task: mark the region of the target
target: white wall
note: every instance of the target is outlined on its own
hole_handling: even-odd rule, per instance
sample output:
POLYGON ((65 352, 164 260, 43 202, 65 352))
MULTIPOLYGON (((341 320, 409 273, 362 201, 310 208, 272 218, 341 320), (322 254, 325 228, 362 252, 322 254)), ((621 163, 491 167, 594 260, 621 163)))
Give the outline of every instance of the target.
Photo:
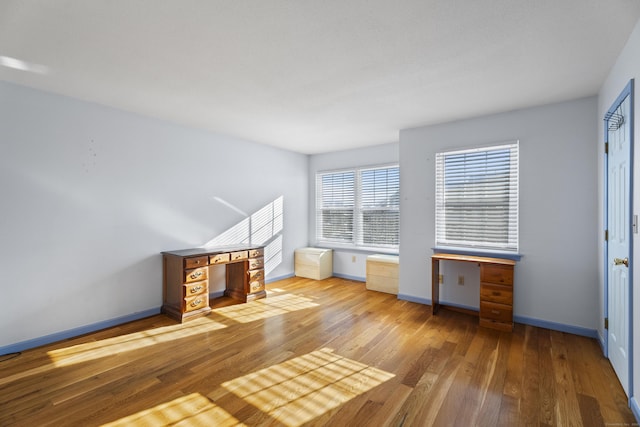
MULTIPOLYGON (((640 82, 640 20, 636 25, 627 43, 603 84, 598 97, 598 118, 597 143, 594 149, 598 156, 598 191, 599 212, 598 230, 604 229, 602 208, 604 175, 604 161, 603 157, 604 129, 603 116, 631 79, 635 79, 635 90, 634 139, 635 151, 634 162, 633 197, 634 213, 640 213, 640 158, 639 154, 640 140, 640 105, 638 101, 638 86, 640 82)), ((638 397, 640 393, 640 326, 640 293, 640 236, 635 233, 633 244, 634 255, 632 267, 633 275, 633 325, 637 325, 633 331, 633 389, 631 394, 634 398, 633 407, 638 411, 638 397)), ((604 259, 602 245, 599 245, 598 258, 599 295, 598 304, 598 311, 600 320, 604 317, 604 259)), ((605 334, 603 324, 598 324, 598 330, 601 337, 605 334)))
POLYGON ((268 273, 267 279, 293 274, 293 249, 307 244, 308 191, 307 156, 136 115, 94 104, 0 82, 0 196, 2 211, 0 226, 0 299, 4 308, 0 311, 0 347, 160 307, 162 303, 161 251, 201 246, 261 208, 282 196, 284 205, 284 228, 282 232, 282 261, 268 273))
MULTIPOLYGON (((317 246, 315 230, 316 219, 315 214, 315 177, 317 172, 345 168, 362 167, 398 163, 399 157, 399 148, 398 143, 391 143, 376 146, 314 155, 310 155, 309 162, 308 189, 309 193, 308 218, 309 223, 308 238, 310 246, 317 246)), ((334 247, 333 268, 335 275, 364 281, 366 274, 366 256, 372 252, 338 248, 334 247)))
MULTIPOLYGON (((597 217, 599 210, 597 195, 597 156, 593 149, 596 138, 596 97, 443 124, 405 130, 400 133, 401 201, 400 295, 405 298, 431 303, 431 267, 429 261, 435 241, 434 235, 435 153, 442 150, 515 140, 520 140, 520 253, 524 256, 515 268, 514 315, 532 322, 549 322, 594 332, 598 324, 597 309, 597 217)), ((444 267, 445 283, 442 290, 442 299, 460 305, 478 307, 478 278, 469 266, 451 263, 444 267), (465 287, 456 285, 458 270, 465 276, 465 287), (469 292, 464 299, 460 294, 463 288, 469 292)))

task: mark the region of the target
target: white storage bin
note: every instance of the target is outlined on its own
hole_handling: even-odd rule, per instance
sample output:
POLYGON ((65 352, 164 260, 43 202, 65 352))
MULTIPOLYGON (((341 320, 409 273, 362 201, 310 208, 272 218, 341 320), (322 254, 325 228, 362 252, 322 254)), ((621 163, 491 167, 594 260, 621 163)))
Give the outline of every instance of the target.
POLYGON ((399 262, 399 256, 393 255, 376 254, 367 256, 366 265, 366 289, 394 294, 398 294, 399 262))
POLYGON ((294 255, 294 268, 296 276, 320 280, 325 279, 332 276, 333 270, 333 264, 332 260, 333 254, 331 249, 311 248, 300 248, 295 250, 294 255))

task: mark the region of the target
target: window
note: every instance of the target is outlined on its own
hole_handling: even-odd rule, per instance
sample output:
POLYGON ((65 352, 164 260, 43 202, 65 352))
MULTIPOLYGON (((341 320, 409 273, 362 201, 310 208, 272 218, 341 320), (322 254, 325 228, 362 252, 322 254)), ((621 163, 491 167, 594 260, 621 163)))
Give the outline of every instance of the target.
POLYGON ((456 247, 472 249, 518 252, 518 142, 491 147, 436 153, 436 246, 456 247))
POLYGON ((386 167, 367 168, 317 173, 316 179, 316 235, 318 242, 333 244, 342 244, 350 246, 398 248, 399 242, 399 166, 386 167))
POLYGON ((346 172, 322 174, 317 176, 317 198, 319 199, 317 205, 317 220, 318 240, 322 240, 345 243, 352 243, 354 235, 355 185, 355 171, 348 171, 346 172))

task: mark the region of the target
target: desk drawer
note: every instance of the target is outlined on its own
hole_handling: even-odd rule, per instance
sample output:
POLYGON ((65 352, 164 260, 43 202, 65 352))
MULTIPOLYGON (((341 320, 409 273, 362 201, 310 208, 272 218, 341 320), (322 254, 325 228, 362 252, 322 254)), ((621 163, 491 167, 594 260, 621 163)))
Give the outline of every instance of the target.
POLYGON ((212 264, 217 264, 228 263, 230 259, 230 254, 228 253, 222 253, 224 254, 211 255, 209 258, 209 263, 212 264))
POLYGON ((265 278, 264 269, 259 269, 255 270, 252 270, 248 271, 249 278, 249 282, 259 281, 260 280, 264 280, 265 278))
POLYGON ((208 279, 208 267, 203 267, 195 269, 185 270, 184 269, 183 283, 189 283, 197 281, 200 281, 208 279))
POLYGON ((480 288, 480 301, 485 301, 498 303, 513 306, 513 286, 506 286, 488 283, 481 283, 480 288))
POLYGON ((512 322, 512 316, 513 314, 512 307, 508 305, 481 301, 480 306, 480 318, 490 319, 495 320, 501 322, 512 322))
POLYGON ((248 256, 251 258, 263 257, 264 255, 264 249, 262 248, 258 248, 256 249, 252 249, 248 251, 248 256))
POLYGON ((249 269, 252 270, 262 268, 264 267, 264 258, 260 257, 261 258, 250 258, 249 261, 249 269))
POLYGON ((248 251, 240 251, 236 252, 231 252, 230 255, 231 261, 236 261, 243 260, 248 258, 248 251))
POLYGON ((480 278, 481 282, 493 283, 507 285, 513 285, 513 267, 493 264, 481 265, 481 273, 480 278))
POLYGON ((250 282, 249 287, 249 292, 252 293, 259 292, 265 290, 265 285, 264 280, 258 280, 256 281, 250 282))
POLYGON ((208 280, 203 281, 190 283, 183 285, 183 297, 189 297, 204 293, 208 294, 208 280))
POLYGON ((209 265, 208 264, 208 257, 206 256, 202 256, 200 257, 196 257, 184 258, 184 268, 188 269, 192 268, 196 268, 209 265))
POLYGON ((196 310, 207 307, 209 303, 208 298, 208 294, 201 294, 196 296, 184 298, 184 303, 183 312, 188 312, 196 310))

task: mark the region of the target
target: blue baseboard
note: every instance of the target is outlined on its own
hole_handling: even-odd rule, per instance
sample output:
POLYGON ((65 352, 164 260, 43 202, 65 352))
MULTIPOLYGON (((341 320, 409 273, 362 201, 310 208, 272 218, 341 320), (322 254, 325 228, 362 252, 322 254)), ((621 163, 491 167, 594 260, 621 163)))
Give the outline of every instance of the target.
MULTIPOLYGON (((79 327, 24 341, 0 347, 0 355, 15 353, 75 337, 85 334, 94 332, 111 327, 159 314, 161 313, 161 307, 151 309, 92 324, 79 327)), ((266 280, 265 282, 269 283, 295 276, 292 274, 282 276, 266 280)), ((217 291, 209 294, 210 298, 216 298, 224 295, 224 291, 217 291)))
MULTIPOLYGON (((41 337, 12 344, 6 346, 0 347, 0 355, 15 353, 70 338, 104 329, 155 315, 160 314, 160 307, 147 310, 64 331, 59 332, 41 337)), ((514 316, 514 322, 521 323, 534 326, 588 337, 596 339, 605 350, 604 344, 600 338, 597 330, 563 324, 532 318, 521 316, 514 316)), ((397 298, 401 300, 427 305, 431 305, 432 301, 430 299, 404 294, 398 294, 397 298)), ((355 281, 366 282, 366 279, 361 277, 337 274, 333 276, 355 281)), ((457 307, 472 310, 477 310, 477 308, 454 304, 448 302, 445 304, 457 307)), ((293 277, 293 274, 271 279, 268 283, 287 278, 293 277)), ((223 291, 210 294, 211 297, 217 297, 222 295, 223 291)), ((637 409, 637 402, 635 399, 630 402, 635 403, 637 409)))
POLYGON ((99 322, 92 324, 59 332, 41 337, 20 342, 6 346, 0 347, 0 355, 4 355, 18 352, 74 337, 104 329, 155 315, 160 314, 160 307, 159 307, 99 322))
MULTIPOLYGON (((362 277, 346 275, 337 273, 332 273, 332 276, 349 280, 359 281, 362 282, 366 282, 366 278, 362 277)), ((281 280, 288 279, 296 276, 293 273, 273 278, 266 279, 265 282, 267 284, 281 280)))
POLYGON ((471 311, 479 312, 479 308, 477 307, 463 305, 461 304, 453 303, 445 301, 441 301, 442 304, 446 306, 463 309, 471 311))
POLYGON ((582 327, 563 324, 544 320, 520 316, 514 316, 514 322, 525 324, 538 327, 557 331, 564 332, 596 339, 597 341, 599 338, 598 333, 596 329, 591 329, 582 327))
POLYGON ((421 304, 427 305, 431 305, 432 301, 430 299, 404 294, 399 293, 397 296, 398 299, 421 304))
POLYGON ((637 423, 640 424, 640 407, 638 402, 635 396, 631 396, 629 404, 632 411, 635 417, 637 423))
MULTIPOLYGON (((398 299, 421 304, 428 305, 432 305, 432 300, 430 299, 403 294, 398 294, 398 299)), ((473 311, 479 311, 478 307, 474 307, 450 302, 446 301, 440 301, 442 305, 473 311)))
POLYGON ((265 281, 266 285, 267 284, 281 280, 288 279, 296 276, 292 273, 289 274, 267 279, 265 281))
POLYGON ((598 338, 597 338, 604 356, 608 358, 608 347, 607 336, 605 335, 600 335, 599 331, 596 333, 598 334, 598 338))
POLYGON ((344 279, 357 281, 362 282, 366 282, 366 278, 365 277, 361 277, 348 275, 336 273, 333 273, 333 276, 336 277, 344 279))
POLYGON ((337 277, 341 279, 354 280, 357 282, 366 282, 367 278, 366 277, 352 276, 348 274, 333 273, 333 277, 337 277))
MULTIPOLYGON (((597 330, 581 327, 569 325, 522 316, 514 316, 514 322, 548 329, 593 338, 599 341, 604 350, 605 343, 601 340, 597 330)), ((398 299, 421 304, 431 305, 433 303, 430 299, 403 294, 398 294, 398 299)), ((478 307, 473 307, 442 301, 443 304, 450 306, 474 311, 478 311, 478 307)))

